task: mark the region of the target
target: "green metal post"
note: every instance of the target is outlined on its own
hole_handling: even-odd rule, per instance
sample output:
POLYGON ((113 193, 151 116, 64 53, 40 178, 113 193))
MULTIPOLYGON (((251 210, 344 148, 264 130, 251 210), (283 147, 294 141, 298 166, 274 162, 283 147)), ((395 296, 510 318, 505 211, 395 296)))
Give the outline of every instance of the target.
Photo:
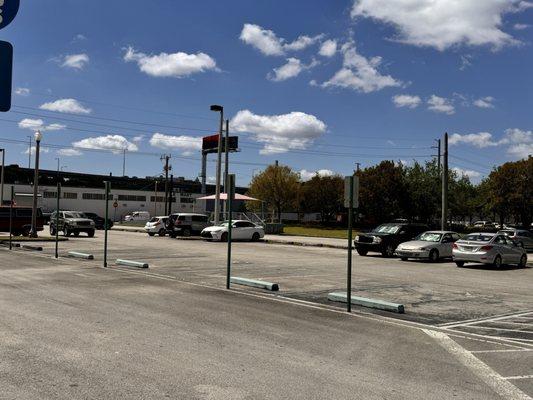
POLYGON ((228 174, 227 179, 225 183, 227 198, 228 226, 228 236, 227 259, 227 271, 226 288, 230 290, 231 270, 231 257, 232 235, 232 205, 235 192, 235 174, 228 174))
POLYGON ((58 241, 59 235, 59 220, 60 206, 61 186, 60 182, 58 182, 57 185, 57 192, 56 213, 56 219, 55 224, 56 222, 55 237, 55 257, 57 260, 58 256, 58 245, 59 239, 58 241))
POLYGON ((348 253, 347 276, 347 312, 351 312, 351 299, 352 277, 352 249, 353 219, 353 206, 354 200, 353 196, 354 182, 354 177, 352 176, 350 177, 349 194, 349 199, 348 222, 348 253))
POLYGON ((9 232, 10 236, 9 237, 9 249, 12 250, 12 226, 13 212, 14 192, 14 186, 11 186, 11 195, 10 208, 9 227, 9 232))
POLYGON ((107 258, 108 236, 108 212, 109 214, 108 207, 109 199, 110 187, 110 183, 109 181, 105 181, 105 211, 104 232, 104 268, 107 268, 107 258))

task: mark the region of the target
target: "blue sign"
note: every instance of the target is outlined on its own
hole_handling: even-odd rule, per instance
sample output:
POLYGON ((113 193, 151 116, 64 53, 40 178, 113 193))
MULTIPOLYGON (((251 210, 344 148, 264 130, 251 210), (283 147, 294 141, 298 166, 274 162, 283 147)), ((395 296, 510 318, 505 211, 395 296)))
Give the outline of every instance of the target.
POLYGON ((0 0, 0 29, 2 29, 8 25, 13 21, 17 14, 19 9, 20 0, 0 0))
POLYGON ((8 42, 0 41, 0 112, 6 112, 10 110, 11 106, 12 76, 13 52, 13 46, 8 42))

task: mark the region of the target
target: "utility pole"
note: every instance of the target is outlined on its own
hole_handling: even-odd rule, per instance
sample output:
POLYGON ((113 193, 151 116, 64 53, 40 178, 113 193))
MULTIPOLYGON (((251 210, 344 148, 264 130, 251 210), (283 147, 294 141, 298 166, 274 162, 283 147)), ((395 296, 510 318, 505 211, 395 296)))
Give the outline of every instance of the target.
POLYGON ((173 175, 172 173, 170 179, 169 198, 168 215, 172 214, 173 193, 174 188, 173 181, 173 175))
POLYGON ((163 155, 165 156, 161 156, 161 160, 165 159, 164 173, 165 171, 165 216, 169 216, 168 209, 168 193, 169 187, 168 183, 169 171, 171 168, 169 165, 170 156, 168 155, 163 155))
POLYGON ((33 137, 30 135, 29 137, 28 135, 29 141, 28 158, 28 168, 31 168, 31 159, 32 145, 32 141, 33 137))
POLYGON ((125 174, 126 168, 126 153, 127 149, 125 147, 123 150, 123 172, 122 176, 124 177, 127 175, 125 174))
MULTIPOLYGON (((224 193, 225 191, 227 196, 228 192, 228 188, 227 187, 229 168, 229 120, 226 120, 225 133, 224 147, 225 153, 225 160, 224 164, 225 168, 224 175, 224 193)), ((225 217, 226 215, 227 209, 227 205, 228 201, 226 196, 226 201, 224 201, 224 206, 223 211, 225 217)))
POLYGON ((158 198, 157 199, 158 191, 157 187, 158 183, 156 179, 155 181, 155 185, 154 198, 155 205, 154 206, 154 216, 158 215, 157 214, 157 210, 158 198))
POLYGON ((448 208, 448 133, 444 133, 444 145, 443 162, 442 185, 442 207, 441 226, 441 230, 446 230, 447 226, 448 208))

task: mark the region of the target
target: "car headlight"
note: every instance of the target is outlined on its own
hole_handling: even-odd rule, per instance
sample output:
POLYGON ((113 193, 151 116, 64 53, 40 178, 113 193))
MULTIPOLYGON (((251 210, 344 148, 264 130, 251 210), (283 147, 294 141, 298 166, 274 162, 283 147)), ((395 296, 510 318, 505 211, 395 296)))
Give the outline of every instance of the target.
POLYGON ((420 247, 418 248, 417 249, 417 250, 422 251, 427 250, 427 248, 425 247, 420 247))
POLYGON ((359 241, 359 235, 356 235, 354 239, 355 241, 359 241))
POLYGON ((383 240, 379 237, 374 236, 373 239, 373 243, 381 243, 382 241, 383 240))

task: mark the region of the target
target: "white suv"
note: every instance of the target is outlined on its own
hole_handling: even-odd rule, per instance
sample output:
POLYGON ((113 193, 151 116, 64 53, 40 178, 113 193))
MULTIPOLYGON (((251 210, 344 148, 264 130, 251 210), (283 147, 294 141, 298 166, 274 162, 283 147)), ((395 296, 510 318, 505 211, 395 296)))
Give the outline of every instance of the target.
POLYGON ((174 238, 179 235, 187 237, 193 234, 199 234, 207 227, 213 225, 209 222, 209 218, 205 214, 185 213, 177 213, 169 215, 166 226, 166 231, 169 236, 174 238))

